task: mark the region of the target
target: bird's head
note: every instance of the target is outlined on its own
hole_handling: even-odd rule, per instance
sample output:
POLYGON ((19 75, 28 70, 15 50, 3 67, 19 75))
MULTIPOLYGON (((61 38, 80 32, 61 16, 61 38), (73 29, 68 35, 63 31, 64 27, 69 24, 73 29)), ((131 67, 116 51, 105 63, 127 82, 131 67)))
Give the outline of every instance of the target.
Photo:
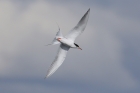
POLYGON ((77 48, 81 50, 82 50, 79 46, 78 44, 74 43, 74 44, 76 47, 77 48))

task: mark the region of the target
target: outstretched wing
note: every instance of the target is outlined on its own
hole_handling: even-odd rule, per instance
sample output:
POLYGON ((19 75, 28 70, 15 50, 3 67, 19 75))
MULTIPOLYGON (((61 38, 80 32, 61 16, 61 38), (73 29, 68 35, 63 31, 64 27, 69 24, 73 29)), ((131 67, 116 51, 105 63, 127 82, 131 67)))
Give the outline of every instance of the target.
POLYGON ((78 23, 68 34, 68 35, 65 36, 66 38, 71 40, 74 41, 75 41, 76 37, 78 37, 84 30, 87 24, 88 18, 89 18, 90 8, 81 19, 78 23))
POLYGON ((55 59, 51 65, 47 73, 46 78, 53 74, 60 66, 63 62, 65 59, 67 53, 70 48, 70 47, 63 44, 61 44, 56 57, 55 58, 55 59))

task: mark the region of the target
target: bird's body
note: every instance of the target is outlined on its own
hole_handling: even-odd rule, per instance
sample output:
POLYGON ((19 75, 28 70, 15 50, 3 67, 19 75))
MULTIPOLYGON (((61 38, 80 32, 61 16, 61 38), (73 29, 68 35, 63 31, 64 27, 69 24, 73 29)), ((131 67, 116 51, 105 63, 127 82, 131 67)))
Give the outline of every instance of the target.
POLYGON ((71 48, 76 48, 76 46, 75 46, 73 41, 68 39, 64 37, 62 38, 58 38, 59 40, 58 41, 63 44, 69 46, 71 48))
POLYGON ((67 53, 70 48, 75 48, 83 50, 79 47, 79 45, 75 43, 74 44, 75 39, 83 32, 86 26, 89 16, 90 8, 85 14, 74 28, 64 37, 61 32, 59 27, 59 30, 56 35, 56 36, 51 44, 48 45, 51 45, 60 44, 60 46, 59 50, 55 59, 51 65, 47 73, 46 78, 53 74, 60 66, 63 62, 65 59, 67 53))

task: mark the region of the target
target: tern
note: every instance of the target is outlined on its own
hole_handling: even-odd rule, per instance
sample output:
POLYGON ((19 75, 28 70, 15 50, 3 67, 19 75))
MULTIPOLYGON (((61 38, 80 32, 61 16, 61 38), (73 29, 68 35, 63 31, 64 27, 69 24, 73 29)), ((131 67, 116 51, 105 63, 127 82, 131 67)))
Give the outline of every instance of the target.
POLYGON ((51 44, 48 45, 53 45, 60 44, 60 46, 57 54, 49 69, 48 70, 47 74, 45 78, 46 78, 52 75, 61 65, 65 59, 68 51, 70 48, 74 48, 82 50, 79 46, 78 44, 74 43, 75 39, 83 32, 87 24, 89 17, 90 9, 88 9, 88 10, 80 20, 76 26, 65 36, 63 36, 60 30, 60 28, 51 44))

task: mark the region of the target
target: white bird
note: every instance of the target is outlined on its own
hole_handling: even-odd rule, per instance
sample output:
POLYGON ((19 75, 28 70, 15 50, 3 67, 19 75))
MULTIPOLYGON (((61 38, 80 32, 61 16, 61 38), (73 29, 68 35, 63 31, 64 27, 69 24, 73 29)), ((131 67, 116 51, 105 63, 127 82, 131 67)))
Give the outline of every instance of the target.
POLYGON ((75 48, 83 50, 75 43, 74 44, 75 39, 83 32, 87 24, 88 19, 89 17, 90 9, 88 9, 88 10, 81 19, 75 27, 64 37, 61 32, 59 27, 59 31, 57 32, 56 36, 50 45, 55 45, 60 43, 60 47, 54 61, 52 63, 49 69, 45 78, 49 77, 51 75, 58 69, 65 59, 67 53, 70 48, 75 48))

